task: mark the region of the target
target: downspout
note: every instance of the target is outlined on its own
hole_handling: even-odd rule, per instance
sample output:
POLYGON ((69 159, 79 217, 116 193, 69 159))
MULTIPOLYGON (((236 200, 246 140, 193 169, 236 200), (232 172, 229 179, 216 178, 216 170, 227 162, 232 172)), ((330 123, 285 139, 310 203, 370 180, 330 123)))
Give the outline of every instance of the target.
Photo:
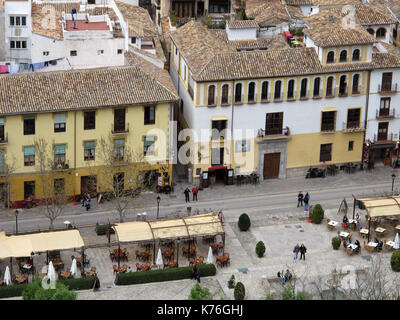
POLYGON ((233 155, 234 151, 233 146, 234 148, 233 141, 234 141, 233 137, 233 133, 234 115, 234 91, 235 93, 234 84, 234 79, 232 82, 232 87, 231 104, 232 108, 231 119, 231 144, 230 159, 231 157, 230 165, 230 169, 232 169, 233 161, 233 155))
POLYGON ((76 184, 76 156, 77 152, 76 147, 76 140, 77 136, 76 127, 76 112, 78 111, 75 111, 74 114, 74 178, 73 176, 74 182, 73 186, 74 192, 74 203, 76 200, 75 201, 76 184))
MULTIPOLYGON (((363 144, 364 143, 366 143, 366 137, 367 123, 368 115, 369 101, 370 83, 370 76, 371 72, 370 69, 367 73, 367 82, 366 91, 367 89, 366 96, 366 101, 364 126, 363 144)), ((364 147, 362 147, 361 162, 362 166, 363 164, 363 159, 364 147)))

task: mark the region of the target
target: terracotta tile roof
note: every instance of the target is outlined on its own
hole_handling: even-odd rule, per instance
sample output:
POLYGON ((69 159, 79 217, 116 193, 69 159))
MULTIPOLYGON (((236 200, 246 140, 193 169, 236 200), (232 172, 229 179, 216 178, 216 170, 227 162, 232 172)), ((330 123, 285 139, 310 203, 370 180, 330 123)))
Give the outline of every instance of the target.
POLYGON ((289 6, 284 5, 279 2, 273 2, 275 3, 267 2, 261 2, 257 5, 254 5, 249 8, 246 7, 246 15, 249 19, 253 19, 261 26, 277 25, 286 22, 288 22, 292 19, 302 18, 303 16, 301 9, 297 7, 289 6))
POLYGON ((119 67, 50 72, 7 75, 0 76, 0 114, 12 114, 33 113, 108 107, 112 106, 133 105, 162 102, 172 102, 177 100, 177 95, 136 66, 119 67))
POLYGON ((242 29, 253 28, 257 28, 259 27, 257 22, 253 20, 237 20, 233 21, 228 21, 228 27, 231 29, 242 29))
POLYGON ((371 44, 376 41, 372 35, 371 35, 356 21, 355 26, 351 28, 344 28, 342 25, 342 17, 348 13, 346 12, 342 12, 342 8, 335 8, 322 11, 309 17, 304 18, 305 23, 311 28, 304 29, 304 33, 312 38, 316 43, 318 45, 322 47, 337 46, 361 44, 371 44))
POLYGON ((199 72, 210 59, 216 54, 223 52, 235 52, 236 50, 234 46, 224 42, 217 38, 204 26, 200 22, 190 21, 184 25, 173 32, 172 32, 170 36, 172 40, 179 48, 180 52, 190 66, 192 72, 195 73, 199 72))
POLYGON ((229 41, 225 30, 217 29, 210 29, 209 31, 217 38, 236 48, 236 50, 245 49, 267 49, 273 48, 278 49, 285 49, 289 48, 287 41, 282 37, 284 36, 279 35, 273 38, 260 38, 253 40, 237 40, 229 41))
MULTIPOLYGON (((36 3, 32 3, 31 11, 32 27, 32 32, 40 35, 60 40, 63 39, 62 28, 60 21, 62 12, 71 13, 72 9, 74 8, 79 12, 81 2, 70 2, 66 3, 58 2, 52 2, 44 3, 44 2, 40 4, 36 3), (49 14, 54 11, 54 20, 49 20, 49 14)), ((108 7, 97 7, 86 11, 91 15, 98 15, 107 14, 111 20, 118 20, 118 19, 113 9, 108 7)))
POLYGON ((159 83, 168 89, 172 93, 174 93, 178 98, 178 95, 169 73, 167 70, 161 69, 150 62, 139 56, 131 52, 126 52, 125 54, 126 64, 139 67, 143 71, 150 77, 155 79, 159 83))
POLYGON ((389 10, 384 6, 377 4, 372 5, 370 4, 360 4, 354 6, 356 11, 356 15, 357 19, 360 24, 391 24, 396 23, 396 19, 392 16, 389 10))
POLYGON ((144 37, 151 38, 157 35, 157 30, 147 10, 141 7, 126 3, 125 2, 115 1, 115 2, 124 18, 124 20, 128 22, 129 36, 132 37, 144 37))
POLYGON ((141 49, 138 48, 131 44, 129 44, 129 48, 132 50, 140 53, 154 59, 158 59, 162 61, 162 62, 166 62, 167 60, 164 54, 164 53, 161 42, 158 36, 157 36, 152 39, 154 43, 155 49, 156 54, 153 54, 145 50, 141 49))
POLYGON ((346 5, 351 4, 359 4, 360 2, 360 0, 314 0, 314 5, 321 6, 330 6, 334 7, 346 5))
POLYGON ((384 47, 382 48, 387 52, 377 52, 372 54, 373 60, 373 61, 375 68, 384 68, 399 67, 400 65, 400 53, 398 49, 391 44, 389 44, 385 42, 380 41, 379 44, 384 47))
POLYGON ((291 5, 299 6, 300 5, 313 5, 314 3, 314 1, 312 0, 286 0, 286 4, 291 5))
POLYGON ((170 52, 171 48, 171 44, 170 35, 171 31, 168 17, 163 17, 165 18, 161 18, 161 25, 162 35, 162 39, 168 52, 170 52))
POLYGON ((400 1, 398 0, 370 0, 371 4, 376 5, 381 5, 386 7, 390 9, 392 12, 397 18, 398 19, 400 19, 400 1))

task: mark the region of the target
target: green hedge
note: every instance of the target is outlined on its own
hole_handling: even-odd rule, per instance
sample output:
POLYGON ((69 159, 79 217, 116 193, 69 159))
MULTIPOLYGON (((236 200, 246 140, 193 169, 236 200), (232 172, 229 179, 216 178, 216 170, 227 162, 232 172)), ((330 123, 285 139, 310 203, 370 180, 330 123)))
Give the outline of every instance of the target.
POLYGON ((265 244, 261 241, 259 241, 256 245, 256 253, 258 256, 259 257, 263 257, 266 250, 265 244))
POLYGON ((115 233, 114 229, 110 228, 109 224, 106 224, 102 225, 96 224, 96 226, 95 230, 98 236, 99 235, 106 235, 107 231, 110 231, 111 234, 113 234, 115 233))
MULTIPOLYGON (((77 278, 75 279, 57 280, 67 286, 71 290, 81 290, 92 289, 95 281, 95 277, 89 277, 85 278, 77 278)), ((3 298, 22 296, 22 292, 27 288, 28 283, 23 283, 25 284, 5 286, 0 286, 0 299, 3 298)), ((100 288, 100 282, 97 278, 96 288, 100 288)))
MULTIPOLYGON (((116 281, 116 285, 126 285, 156 282, 170 281, 174 280, 189 279, 192 273, 192 267, 181 267, 179 268, 172 268, 157 270, 141 271, 137 272, 125 273, 121 273, 117 274, 116 281)), ((200 271, 200 277, 212 276, 216 274, 216 267, 212 264, 205 264, 197 266, 200 271)))
POLYGON ((391 267, 393 271, 398 272, 400 271, 400 250, 395 250, 392 254, 390 262, 391 263, 391 267))
POLYGON ((71 290, 83 290, 92 289, 94 285, 95 280, 97 280, 96 284, 96 288, 100 288, 100 282, 98 278, 93 276, 93 277, 80 278, 72 279, 59 280, 59 282, 63 283, 65 285, 71 290))
POLYGON ((7 285, 1 286, 0 287, 0 298, 8 298, 13 297, 22 296, 22 293, 26 288, 28 284, 26 283, 22 284, 16 285, 5 286, 7 285))
POLYGON ((244 300, 245 296, 245 288, 242 282, 238 282, 235 287, 234 290, 234 294, 235 300, 244 300))
POLYGON ((332 239, 332 245, 333 249, 338 250, 341 244, 341 240, 342 241, 340 237, 335 237, 333 238, 332 239))
POLYGON ((312 222, 316 224, 320 224, 322 221, 324 217, 324 210, 323 210, 321 205, 320 204, 316 204, 313 209, 312 211, 311 218, 312 222))

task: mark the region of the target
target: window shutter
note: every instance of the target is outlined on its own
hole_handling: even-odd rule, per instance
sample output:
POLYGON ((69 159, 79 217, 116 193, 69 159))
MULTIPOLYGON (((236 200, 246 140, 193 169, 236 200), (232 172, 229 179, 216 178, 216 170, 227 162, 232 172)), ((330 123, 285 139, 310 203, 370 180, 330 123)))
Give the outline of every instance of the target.
POLYGON ((150 145, 154 144, 155 141, 154 136, 147 136, 146 138, 145 136, 144 145, 145 146, 152 146, 150 145))
POLYGON ((24 156, 31 156, 35 155, 35 148, 33 147, 24 147, 24 156))
POLYGON ((115 139, 114 142, 114 147, 124 147, 125 143, 125 140, 123 139, 115 139))
POLYGON ((91 149, 95 149, 95 141, 87 141, 85 142, 84 143, 84 149, 86 150, 91 149))
POLYGON ((24 120, 33 120, 36 118, 33 116, 26 116, 25 115, 24 120))
POLYGON ((55 154, 65 154, 65 144, 61 145, 55 145, 55 154))
POLYGON ((4 172, 4 164, 5 150, 0 150, 0 172, 4 172))
POLYGON ((4 126, 4 118, 0 118, 0 126, 4 126))
POLYGON ((64 113, 60 113, 62 114, 55 114, 54 117, 54 123, 58 124, 59 123, 65 123, 66 121, 66 114, 64 113))

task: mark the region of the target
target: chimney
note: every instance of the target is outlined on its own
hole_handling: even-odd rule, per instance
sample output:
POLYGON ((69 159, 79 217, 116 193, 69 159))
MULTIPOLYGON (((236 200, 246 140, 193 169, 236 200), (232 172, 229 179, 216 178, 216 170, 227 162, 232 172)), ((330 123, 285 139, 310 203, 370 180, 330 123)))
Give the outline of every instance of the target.
POLYGON ((330 23, 330 24, 334 22, 334 19, 333 14, 329 14, 328 19, 328 23, 330 23))

